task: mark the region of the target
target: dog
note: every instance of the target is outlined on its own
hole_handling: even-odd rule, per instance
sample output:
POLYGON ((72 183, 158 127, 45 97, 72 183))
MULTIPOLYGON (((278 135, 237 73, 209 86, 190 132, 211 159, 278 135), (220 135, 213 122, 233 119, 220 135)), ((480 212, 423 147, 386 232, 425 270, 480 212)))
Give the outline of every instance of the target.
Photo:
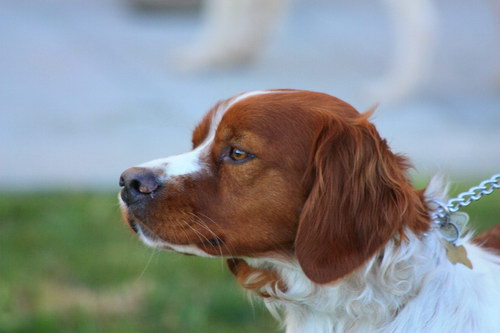
MULTIPOLYGON (((203 26, 196 41, 180 50, 175 58, 176 67, 184 72, 200 72, 247 65, 255 61, 261 53, 274 29, 286 14, 290 5, 290 0, 203 0, 203 26)), ((367 84, 365 95, 370 100, 382 101, 387 104, 400 102, 420 88, 427 78, 431 68, 437 31, 438 12, 434 0, 384 0, 379 3, 385 9, 394 33, 393 50, 389 50, 390 65, 383 76, 367 84)))
POLYGON ((264 90, 243 93, 217 103, 204 117, 192 135, 193 151, 152 161, 126 170, 120 177, 121 191, 119 197, 125 221, 144 243, 152 247, 205 257, 225 257, 230 270, 242 286, 262 298, 268 309, 283 321, 287 333, 366 332, 496 332, 500 326, 500 256, 474 243, 469 235, 462 235, 455 243, 465 251, 463 260, 453 261, 449 254, 451 245, 431 218, 434 208, 431 199, 445 200, 443 185, 434 178, 424 191, 414 189, 407 176, 409 164, 405 158, 392 152, 369 119, 372 111, 361 114, 344 101, 323 93, 295 90, 264 90))

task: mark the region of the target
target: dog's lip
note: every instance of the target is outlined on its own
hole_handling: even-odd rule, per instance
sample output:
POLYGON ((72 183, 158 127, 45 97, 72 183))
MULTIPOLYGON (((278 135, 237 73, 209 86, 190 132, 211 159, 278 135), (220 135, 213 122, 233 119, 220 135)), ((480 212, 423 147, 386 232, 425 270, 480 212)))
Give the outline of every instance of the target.
POLYGON ((129 221, 130 228, 137 234, 139 233, 139 228, 137 222, 134 220, 130 220, 132 221, 129 221))
MULTIPOLYGON (((160 243, 162 245, 159 248, 170 251, 177 251, 164 242, 166 241, 164 240, 153 232, 139 220, 137 218, 133 218, 129 220, 129 225, 132 230, 140 237, 144 237, 152 241, 160 243)), ((224 239, 220 236, 215 236, 217 237, 210 238, 204 241, 196 244, 199 246, 206 247, 221 247, 224 243, 224 239)), ((174 244, 177 245, 194 245, 192 244, 174 244)))
POLYGON ((143 223, 136 219, 132 219, 128 222, 132 230, 138 235, 146 238, 152 241, 157 241, 161 243, 161 248, 167 250, 174 251, 174 249, 173 249, 164 243, 164 240, 157 236, 145 226, 144 225, 143 223))
POLYGON ((133 231, 137 234, 141 234, 150 239, 155 240, 160 240, 162 239, 157 236, 147 227, 137 219, 135 218, 134 218, 129 221, 129 224, 133 231))

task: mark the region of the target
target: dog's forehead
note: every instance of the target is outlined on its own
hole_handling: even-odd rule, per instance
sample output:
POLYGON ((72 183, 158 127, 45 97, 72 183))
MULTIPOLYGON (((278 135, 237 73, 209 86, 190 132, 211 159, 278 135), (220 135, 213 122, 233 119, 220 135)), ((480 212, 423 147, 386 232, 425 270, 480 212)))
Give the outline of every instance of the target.
POLYGON ((201 137, 203 141, 212 140, 224 116, 231 111, 238 110, 237 105, 242 101, 250 99, 257 96, 275 93, 275 91, 269 90, 259 90, 257 91, 252 91, 239 94, 219 102, 209 110, 202 120, 198 124, 193 134, 193 141, 198 141, 201 137))
POLYGON ((212 135, 208 135, 207 138, 227 140, 233 137, 242 137, 246 134, 256 135, 271 142, 279 138, 288 138, 292 136, 308 136, 322 119, 318 116, 324 111, 329 109, 327 104, 333 101, 327 97, 331 97, 323 94, 297 90, 271 90, 273 91, 256 92, 240 95, 226 101, 227 105, 219 105, 217 111, 211 111, 214 113, 218 112, 218 115, 213 115, 212 119, 217 119, 211 123, 212 135))
POLYGON ((203 132, 204 140, 202 141, 213 140, 217 132, 222 131, 227 132, 231 130, 240 129, 244 124, 244 120, 248 124, 248 120, 258 120, 254 118, 263 112, 260 108, 264 108, 272 98, 282 94, 296 92, 295 90, 258 90, 239 94, 218 103, 210 110, 198 125, 199 132, 203 132))
POLYGON ((313 119, 317 116, 331 116, 351 118, 359 116, 359 113, 349 104, 337 98, 327 94, 303 90, 263 90, 249 92, 238 95, 218 104, 216 110, 212 111, 212 127, 216 127, 222 123, 240 124, 245 121, 251 125, 265 126, 264 120, 268 122, 278 122, 282 121, 286 118, 294 117, 298 118, 303 122, 309 119, 313 119))

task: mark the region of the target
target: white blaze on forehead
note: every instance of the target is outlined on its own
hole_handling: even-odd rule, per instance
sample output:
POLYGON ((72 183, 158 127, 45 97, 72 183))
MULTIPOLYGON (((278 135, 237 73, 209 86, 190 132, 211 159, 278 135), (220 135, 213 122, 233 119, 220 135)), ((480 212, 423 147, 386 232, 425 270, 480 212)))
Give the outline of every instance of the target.
POLYGON ((208 134, 206 140, 213 140, 213 136, 214 136, 217 128, 226 112, 233 106, 239 102, 250 97, 265 94, 276 93, 276 91, 270 90, 258 90, 256 91, 252 91, 240 94, 228 100, 224 103, 222 103, 219 107, 214 113, 213 117, 212 117, 210 129, 208 134))
POLYGON ((232 106, 241 101, 248 98, 253 96, 267 94, 276 93, 279 91, 269 90, 258 90, 256 91, 252 91, 241 94, 232 99, 229 104, 227 108, 228 109, 232 106))
POLYGON ((164 158, 153 160, 139 165, 139 167, 157 169, 163 170, 163 177, 166 178, 191 174, 199 172, 203 169, 203 164, 202 157, 209 151, 205 148, 209 146, 209 142, 208 141, 189 152, 164 158))
POLYGON ((282 93, 282 91, 264 90, 260 90, 243 93, 221 104, 214 113, 212 118, 209 132, 203 143, 190 152, 154 160, 142 164, 137 167, 151 168, 163 170, 164 173, 162 181, 172 177, 192 174, 201 172, 204 168, 203 158, 208 155, 212 143, 214 139, 217 128, 224 115, 232 106, 241 101, 250 97, 264 94, 277 93, 282 93))

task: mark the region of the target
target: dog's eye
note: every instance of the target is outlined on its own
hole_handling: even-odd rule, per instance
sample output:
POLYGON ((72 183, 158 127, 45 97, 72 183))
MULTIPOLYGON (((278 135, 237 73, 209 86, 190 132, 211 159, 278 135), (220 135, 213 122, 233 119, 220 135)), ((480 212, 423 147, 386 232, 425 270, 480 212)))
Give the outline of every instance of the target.
POLYGON ((251 154, 235 147, 231 147, 230 149, 229 156, 233 161, 242 161, 250 157, 251 154))
POLYGON ((248 157, 249 154, 246 152, 234 147, 231 147, 229 155, 231 159, 235 161, 239 161, 243 160, 248 157))

